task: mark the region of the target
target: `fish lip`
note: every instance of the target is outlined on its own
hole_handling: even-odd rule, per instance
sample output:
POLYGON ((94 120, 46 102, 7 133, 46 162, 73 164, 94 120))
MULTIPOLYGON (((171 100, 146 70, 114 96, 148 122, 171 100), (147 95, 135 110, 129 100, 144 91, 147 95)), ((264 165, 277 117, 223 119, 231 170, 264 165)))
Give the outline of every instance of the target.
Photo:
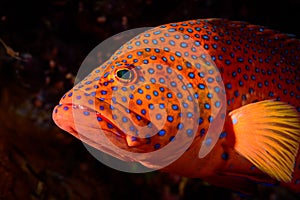
MULTIPOLYGON (((95 113, 95 115, 101 117, 104 121, 113 125, 116 130, 117 128, 118 132, 114 132, 108 129, 103 129, 103 131, 112 133, 113 134, 124 139, 126 138, 126 136, 125 132, 124 132, 116 126, 116 124, 103 115, 99 112, 95 110, 94 109, 84 105, 71 103, 64 103, 60 105, 63 106, 67 106, 72 108, 73 109, 72 112, 74 112, 74 109, 84 110, 89 112, 91 113, 95 113)), ((77 135, 79 138, 82 137, 82 134, 79 134, 77 130, 75 128, 74 130, 75 126, 73 129, 77 134, 77 135)), ((85 125, 82 123, 80 123, 80 125, 85 125)), ((86 139, 87 139, 87 137, 83 137, 86 139)), ((77 121, 76 123, 78 123, 77 121)))

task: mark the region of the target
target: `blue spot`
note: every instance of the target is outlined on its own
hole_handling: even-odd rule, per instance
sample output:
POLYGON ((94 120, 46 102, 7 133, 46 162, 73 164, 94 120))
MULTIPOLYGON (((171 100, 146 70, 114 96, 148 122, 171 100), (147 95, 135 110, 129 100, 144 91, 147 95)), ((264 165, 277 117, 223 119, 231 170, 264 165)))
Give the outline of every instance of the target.
POLYGON ((183 103, 183 107, 186 108, 188 108, 188 104, 187 103, 183 103))
POLYGON ((202 44, 198 41, 196 41, 193 43, 197 46, 200 46, 202 44))
POLYGON ((213 95, 210 93, 208 93, 207 96, 210 100, 211 99, 213 95))
POLYGON ((205 85, 200 83, 199 85, 198 83, 198 88, 201 89, 205 89, 205 85))
POLYGON ((175 42, 172 40, 170 40, 169 43, 172 47, 173 46, 175 45, 175 42))
POLYGON ((179 130, 183 129, 183 126, 185 126, 181 123, 180 122, 177 126, 178 131, 179 130))
POLYGON ((143 90, 139 88, 138 91, 138 93, 143 94, 143 90))
POLYGON ((177 69, 180 70, 182 70, 183 69, 181 65, 177 65, 177 69))
POLYGON ((222 132, 219 137, 221 139, 226 137, 227 133, 226 132, 222 132))
POLYGON ((209 36, 207 35, 203 35, 202 38, 206 40, 209 40, 209 36))
POLYGON ((210 77, 206 80, 210 83, 211 83, 215 80, 214 79, 210 77))
POLYGON ((142 118, 140 115, 136 115, 137 120, 140 121, 142 118))
POLYGON ((189 137, 191 137, 193 134, 193 130, 192 129, 188 129, 186 132, 189 137))
POLYGON ((238 63, 239 62, 243 62, 244 61, 243 58, 239 57, 240 58, 237 58, 238 63))
POLYGON ((128 118, 126 117, 122 117, 122 120, 125 124, 128 120, 128 118))
POLYGON ((199 75, 199 77, 204 78, 205 76, 203 72, 201 72, 197 75, 199 75))
POLYGON ((175 136, 171 136, 169 139, 170 143, 171 142, 175 140, 175 136))
POLYGON ((232 124, 234 125, 239 121, 235 118, 232 119, 232 124))
POLYGON ((160 103, 159 108, 163 109, 164 108, 165 108, 164 104, 162 103, 160 103))
POLYGON ((159 149, 161 145, 158 143, 154 145, 154 149, 159 149))
POLYGON ((210 146, 212 142, 212 139, 211 138, 207 138, 205 141, 205 145, 210 146))
POLYGON ((243 86, 243 83, 240 79, 239 84, 239 86, 243 86))
POLYGON ((167 93, 167 97, 170 98, 172 98, 172 94, 171 93, 167 93))
MULTIPOLYGON (((156 60, 156 56, 151 56, 150 59, 152 60, 156 60)), ((149 62, 145 63, 146 64, 149 62)))
POLYGON ((181 53, 177 51, 176 50, 175 54, 177 57, 181 57, 181 53))
POLYGON ((176 82, 172 81, 171 84, 172 87, 176 87, 177 86, 176 82))
POLYGON ((144 109, 142 109, 141 112, 141 114, 145 115, 146 114, 146 110, 144 109))
POLYGON ((233 73, 232 71, 232 76, 235 77, 236 77, 237 73, 234 71, 233 73))
POLYGON ((235 97, 238 97, 239 95, 239 91, 236 90, 234 93, 235 97))
POLYGON ((66 110, 70 109, 66 106, 62 109, 66 110))
POLYGON ((178 110, 178 106, 175 104, 173 104, 172 107, 173 110, 178 110))
POLYGON ((164 136, 166 132, 166 131, 162 129, 162 131, 161 129, 158 133, 159 136, 164 136))
POLYGON ((183 42, 182 41, 180 45, 182 48, 186 48, 188 46, 187 43, 183 42))
POLYGON ((167 119, 170 123, 171 122, 173 121, 173 117, 172 116, 168 116, 167 119))
POLYGON ((153 38, 152 43, 156 45, 158 42, 155 38, 154 40, 153 38))
POLYGON ((194 115, 190 112, 188 112, 187 115, 188 118, 192 118, 193 116, 194 115))
POLYGON ((151 98, 151 96, 147 94, 146 97, 149 101, 151 98))
POLYGON ((149 67, 148 71, 151 75, 152 74, 154 73, 154 69, 150 68, 149 67))
POLYGON ((154 96, 158 96, 158 92, 155 90, 154 89, 153 94, 154 96))
POLYGON ((162 118, 161 114, 157 114, 156 117, 157 120, 160 120, 162 118))
POLYGON ((139 105, 141 105, 142 104, 142 100, 139 99, 135 102, 139 105))
POLYGON ((154 109, 154 105, 153 104, 150 104, 148 105, 149 109, 152 109, 150 110, 154 109))
POLYGON ((177 74, 178 79, 181 80, 184 78, 179 74, 178 76, 177 74))
POLYGON ((163 78, 159 78, 159 82, 161 83, 165 83, 165 80, 163 78))
POLYGON ((102 121, 102 118, 101 117, 97 117, 97 121, 102 121))
POLYGON ((218 109, 219 108, 221 104, 219 103, 221 102, 217 101, 216 100, 215 105, 218 109))
POLYGON ((114 126, 109 123, 107 123, 107 127, 109 128, 113 128, 114 126))
POLYGON ((185 62, 186 66, 189 68, 192 66, 190 62, 185 62))
POLYGON ((205 102, 204 106, 206 109, 210 109, 210 104, 206 103, 205 102))
POLYGON ((229 156, 228 153, 224 153, 226 152, 222 153, 221 157, 222 157, 223 160, 228 160, 229 156))
POLYGON ((227 89, 231 89, 232 87, 231 83, 227 83, 226 86, 227 89))
POLYGON ((194 73, 190 72, 188 75, 191 79, 195 78, 195 77, 194 73))
POLYGON ((162 65, 157 65, 156 68, 160 70, 162 69, 162 65))

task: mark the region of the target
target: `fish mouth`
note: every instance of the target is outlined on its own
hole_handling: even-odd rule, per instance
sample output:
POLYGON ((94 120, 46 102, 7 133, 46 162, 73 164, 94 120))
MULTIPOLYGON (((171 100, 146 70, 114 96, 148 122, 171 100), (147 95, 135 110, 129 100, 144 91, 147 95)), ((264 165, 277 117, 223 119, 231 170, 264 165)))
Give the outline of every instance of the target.
MULTIPOLYGON (((103 141, 108 141, 108 143, 124 150, 134 152, 143 152, 142 147, 145 146, 148 140, 144 138, 132 138, 133 136, 121 130, 122 126, 114 120, 110 119, 111 113, 101 112, 103 111, 98 112, 95 107, 91 104, 91 105, 82 104, 78 103, 74 103, 72 99, 63 99, 56 107, 53 112, 53 117, 54 121, 60 128, 76 137, 78 139, 97 149, 115 155, 111 151, 111 149, 108 144, 103 144, 103 141), (83 114, 85 111, 89 113, 88 117, 83 114), (108 128, 107 124, 113 125, 113 128, 108 128), (98 118, 101 118, 102 120, 98 122, 98 118), (66 109, 67 111, 63 110, 66 109)), ((102 105, 111 105, 105 101, 101 101, 102 105)), ((116 107, 117 112, 121 112, 122 108, 116 107)), ((120 104, 120 106, 124 106, 120 104)))
POLYGON ((54 113, 57 108, 58 107, 69 108, 67 109, 71 111, 71 117, 69 114, 69 119, 72 119, 69 121, 73 121, 74 126, 70 126, 66 129, 66 127, 62 124, 58 118, 57 113, 53 114, 54 116, 54 120, 57 125, 68 132, 70 132, 76 137, 80 139, 84 138, 88 138, 78 131, 76 127, 80 127, 87 126, 87 123, 84 123, 88 120, 81 120, 81 115, 76 114, 79 113, 88 112, 90 116, 88 119, 90 119, 94 117, 94 121, 97 121, 98 116, 99 117, 104 121, 107 123, 111 124, 117 131, 113 131, 107 128, 101 127, 98 123, 92 124, 98 126, 90 126, 89 128, 105 130, 105 132, 110 133, 122 138, 126 138, 126 134, 120 129, 118 127, 113 121, 108 119, 106 116, 92 108, 91 107, 80 104, 68 103, 64 103, 59 105, 54 109, 54 113))

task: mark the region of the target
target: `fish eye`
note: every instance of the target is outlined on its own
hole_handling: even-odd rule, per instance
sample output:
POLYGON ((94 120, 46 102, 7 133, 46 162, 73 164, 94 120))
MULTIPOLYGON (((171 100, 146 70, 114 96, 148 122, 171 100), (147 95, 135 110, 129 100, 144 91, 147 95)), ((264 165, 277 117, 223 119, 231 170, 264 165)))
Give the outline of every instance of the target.
POLYGON ((134 78, 134 74, 133 70, 127 69, 128 68, 124 68, 122 69, 118 69, 116 72, 115 76, 121 81, 125 82, 129 82, 133 80, 134 78))

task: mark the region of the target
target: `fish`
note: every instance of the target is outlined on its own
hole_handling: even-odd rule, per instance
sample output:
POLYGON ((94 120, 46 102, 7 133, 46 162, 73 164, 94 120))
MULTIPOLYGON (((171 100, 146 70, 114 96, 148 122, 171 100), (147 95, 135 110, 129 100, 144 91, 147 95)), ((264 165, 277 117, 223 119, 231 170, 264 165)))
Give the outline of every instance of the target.
POLYGON ((295 193, 300 194, 300 155, 299 151, 300 135, 300 41, 294 37, 266 27, 239 21, 232 21, 224 19, 198 19, 162 25, 142 32, 124 44, 105 62, 96 68, 64 95, 53 111, 53 121, 62 129, 89 145, 116 158, 128 162, 136 162, 148 168, 192 178, 199 178, 219 187, 223 187, 246 194, 256 194, 258 184, 273 186, 282 186, 295 193))

